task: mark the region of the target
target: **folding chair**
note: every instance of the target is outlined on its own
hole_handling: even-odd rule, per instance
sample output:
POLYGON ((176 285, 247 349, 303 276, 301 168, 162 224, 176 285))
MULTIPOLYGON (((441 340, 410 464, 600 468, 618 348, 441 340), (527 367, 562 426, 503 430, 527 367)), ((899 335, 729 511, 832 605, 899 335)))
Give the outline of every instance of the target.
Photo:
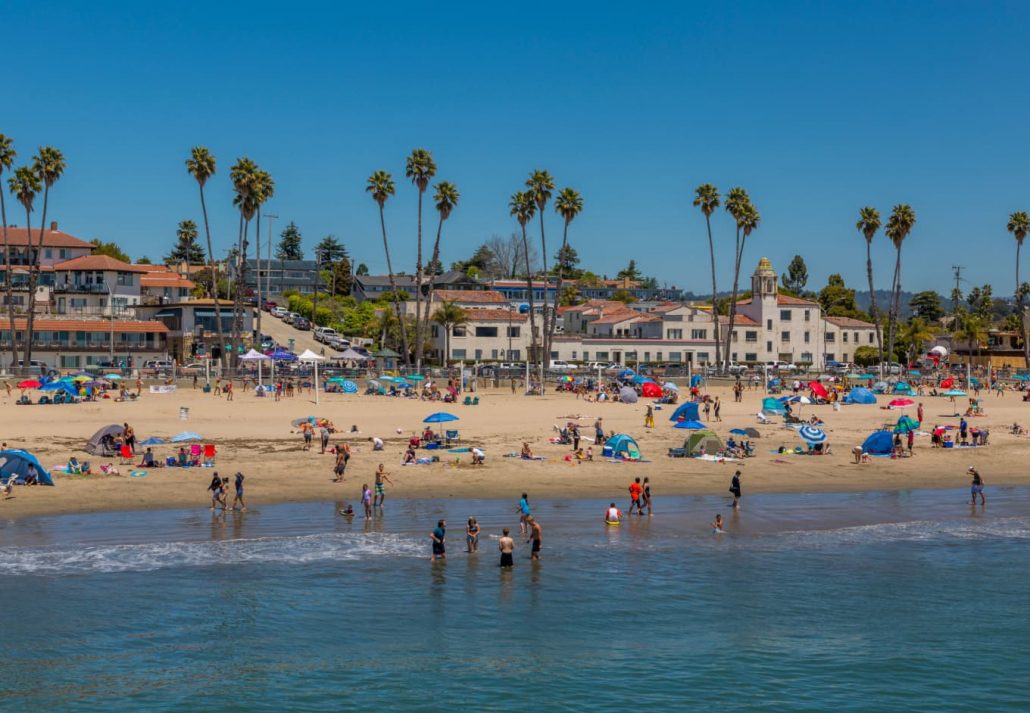
POLYGON ((473 398, 472 403, 473 406, 479 405, 479 397, 477 396, 473 398))
POLYGON ((450 445, 459 441, 459 430, 446 430, 445 435, 447 445, 450 445))
POLYGON ((191 465, 199 465, 202 449, 199 444, 191 444, 190 449, 190 461, 191 465))
POLYGON ((132 464, 134 461, 132 450, 130 446, 126 445, 122 445, 120 448, 120 460, 121 464, 132 464))
POLYGON ((205 444, 203 448, 204 465, 211 468, 214 464, 214 459, 217 453, 215 446, 212 444, 205 444))
POLYGON ((472 404, 472 400, 470 396, 466 396, 463 402, 463 405, 468 406, 472 404))

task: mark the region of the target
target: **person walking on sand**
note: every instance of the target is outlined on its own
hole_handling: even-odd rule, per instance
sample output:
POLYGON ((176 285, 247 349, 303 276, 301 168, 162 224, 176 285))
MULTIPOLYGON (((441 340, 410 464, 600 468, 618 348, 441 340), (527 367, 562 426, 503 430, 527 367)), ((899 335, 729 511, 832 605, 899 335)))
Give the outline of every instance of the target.
POLYGON ((540 553, 542 546, 542 530, 538 522, 532 516, 528 516, 527 521, 530 528, 529 538, 526 543, 532 543, 531 552, 531 560, 540 560, 540 553))
POLYGON ((376 472, 374 484, 375 492, 374 505, 381 509, 385 500, 385 485, 384 481, 393 485, 392 481, 389 477, 389 474, 385 470, 384 464, 380 463, 376 472))
POLYGON ((242 510, 244 513, 247 509, 244 498, 244 489, 243 484, 245 477, 240 471, 235 474, 235 492, 232 509, 235 511, 238 502, 242 506, 242 510))
POLYGON ((714 413, 715 421, 720 422, 722 421, 720 413, 721 409, 721 404, 720 397, 716 396, 713 407, 714 413))
POLYGON ((330 439, 330 435, 328 427, 325 423, 320 428, 320 441, 321 449, 320 453, 323 454, 327 451, 329 444, 330 439))
POLYGON ((917 421, 922 424, 924 416, 924 410, 923 403, 919 402, 917 409, 917 421))
POLYGON ((654 428, 654 419, 653 406, 649 404, 646 408, 644 423, 644 428, 654 428))
POLYGON ((500 567, 505 568, 509 568, 513 567, 513 557, 514 541, 508 528, 503 528, 502 535, 499 539, 498 544, 500 555, 500 567))
POLYGON ((469 517, 466 529, 467 553, 478 553, 478 547, 480 528, 475 517, 469 517))
POLYGON ((572 449, 574 453, 579 450, 579 445, 581 437, 578 424, 573 423, 570 429, 570 433, 573 443, 573 447, 572 449))
POLYGON ((233 384, 231 378, 227 380, 224 388, 224 392, 226 396, 226 401, 233 401, 233 384))
POLYGON ((527 524, 528 520, 531 516, 531 511, 529 506, 527 493, 522 493, 522 495, 516 510, 520 515, 520 532, 523 536, 527 534, 527 524))
POLYGON ((445 560, 445 546, 446 520, 439 520, 436 528, 431 532, 432 552, 431 560, 445 560))
POLYGON ((219 472, 214 472, 210 483, 208 489, 211 493, 211 505, 210 510, 214 511, 221 501, 221 494, 222 480, 218 473, 219 472))
POLYGON ((729 490, 733 495, 733 500, 732 507, 737 510, 740 506, 741 490, 741 471, 737 470, 731 479, 731 483, 729 490))
POLYGON ((594 445, 600 445, 604 443, 604 430, 602 422, 602 418, 598 417, 594 423, 595 437, 594 445))
POLYGON ((977 497, 979 496, 981 505, 985 505, 984 486, 984 482, 981 475, 979 473, 972 465, 966 471, 972 476, 971 485, 971 502, 970 504, 975 506, 977 497))
POLYGON ((632 515, 634 511, 635 507, 638 515, 642 514, 641 498, 642 496, 643 488, 641 484, 641 480, 638 476, 629 486, 628 489, 630 494, 631 500, 628 510, 628 514, 632 515))
POLYGON ((371 518, 372 516, 372 493, 367 484, 363 484, 362 488, 361 501, 363 505, 366 519, 371 518))

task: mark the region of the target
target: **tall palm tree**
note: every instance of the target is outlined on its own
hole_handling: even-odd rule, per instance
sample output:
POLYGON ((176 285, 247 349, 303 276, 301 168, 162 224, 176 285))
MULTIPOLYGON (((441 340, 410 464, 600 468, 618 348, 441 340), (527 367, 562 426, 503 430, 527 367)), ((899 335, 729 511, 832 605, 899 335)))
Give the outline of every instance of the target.
POLYGON ((910 233, 916 222, 916 216, 914 210, 908 204, 897 204, 894 208, 885 228, 885 233, 892 242, 896 250, 896 260, 892 288, 892 298, 888 324, 888 348, 887 357, 891 362, 896 358, 894 349, 896 332, 900 309, 901 263, 901 249, 904 241, 910 233))
MULTIPOLYGON (((439 260, 442 226, 458 203, 460 199, 460 194, 455 185, 446 180, 435 185, 434 202, 439 215, 438 228, 429 265, 435 266, 439 260)), ((428 324, 430 316, 432 299, 435 291, 433 275, 430 275, 428 293, 425 303, 425 314, 421 319, 423 323, 422 334, 423 342, 428 329, 428 324)))
POLYGON ((716 364, 720 372, 725 368, 721 354, 720 326, 717 305, 717 283, 714 244, 711 227, 711 216, 720 205, 720 197, 717 187, 709 183, 698 186, 695 190, 694 206, 699 208, 705 217, 709 244, 711 277, 712 285, 712 309, 716 364))
MULTIPOLYGON (((384 209, 386 200, 395 193, 395 185, 390 173, 382 170, 377 170, 367 179, 366 192, 370 193, 379 208, 384 250, 396 316, 399 323, 403 325, 403 317, 394 275, 385 225, 384 209)), ((410 367, 410 354, 408 350, 406 330, 401 327, 400 332, 403 353, 406 367, 410 367)))
POLYGON ((1024 211, 1019 211, 1010 214, 1007 230, 1012 233, 1016 241, 1016 259, 1015 263, 1016 287, 1016 298, 1019 315, 1021 320, 1024 346, 1024 355, 1030 366, 1030 340, 1027 333, 1026 320, 1023 313, 1024 292, 1020 288, 1020 253, 1023 242, 1030 228, 1030 214, 1024 211))
POLYGON ((421 148, 412 151, 407 159, 405 175, 411 180, 418 190, 417 229, 417 240, 415 306, 416 321, 415 334, 416 338, 415 351, 415 363, 417 371, 421 369, 424 344, 423 325, 419 317, 421 313, 423 265, 422 256, 422 216, 423 196, 430 182, 436 172, 436 166, 430 152, 421 148))
MULTIPOLYGON (((527 192, 535 203, 539 218, 542 253, 542 265, 544 284, 542 296, 542 340, 544 353, 541 362, 540 370, 541 388, 543 388, 544 370, 547 362, 550 358, 550 344, 547 336, 549 332, 549 323, 554 320, 555 314, 548 312, 548 288, 547 249, 544 228, 544 217, 545 209, 555 187, 554 179, 548 171, 536 169, 532 171, 526 182, 527 192)), ((557 307, 557 293, 554 300, 554 307, 557 307)))
POLYGON ((444 351, 442 363, 446 368, 450 355, 450 341, 453 327, 465 324, 468 320, 468 315, 464 309, 452 301, 444 301, 434 314, 432 318, 435 322, 443 327, 445 340, 444 345, 444 351))
POLYGON ((953 339, 958 342, 965 342, 967 349, 967 368, 971 373, 972 367, 973 349, 975 348, 979 351, 981 343, 986 340, 988 334, 987 327, 984 322, 978 315, 963 310, 956 314, 953 339))
MULTIPOLYGON (((0 218, 2 218, 3 243, 4 247, 4 264, 7 271, 5 281, 9 327, 11 338, 11 366, 16 365, 18 359, 17 352, 17 346, 14 340, 15 330, 15 310, 13 302, 13 294, 11 256, 9 241, 4 192, 0 183, 0 218)), ((0 134, 0 182, 4 171, 9 171, 17 154, 13 146, 13 141, 4 134, 0 134)))
MULTIPOLYGON (((35 199, 42 188, 41 182, 36 172, 28 166, 22 166, 15 170, 13 175, 7 180, 11 193, 25 209, 27 227, 31 224, 30 219, 35 199)), ((32 338, 31 323, 27 323, 27 329, 23 364, 28 367, 31 353, 31 344, 32 338)), ((31 235, 27 235, 27 250, 31 252, 31 235)), ((13 345, 15 341, 15 335, 12 329, 11 339, 13 345)), ((8 279, 12 278, 12 272, 9 270, 8 279)))
POLYGON ((927 322, 921 317, 913 317, 900 329, 899 336, 900 341, 906 345, 910 362, 915 360, 922 351, 925 345, 935 338, 936 334, 927 322))
POLYGON ((275 187, 274 181, 269 173, 259 169, 256 173, 254 179, 253 195, 256 208, 255 239, 255 262, 257 297, 256 321, 255 332, 257 336, 256 343, 260 345, 262 321, 262 304, 263 300, 261 288, 261 277, 260 273, 261 265, 261 214, 263 206, 274 195, 275 187))
MULTIPOLYGON (((54 184, 61 178, 66 167, 64 157, 60 150, 50 147, 41 147, 33 160, 32 169, 40 180, 43 188, 43 204, 38 241, 30 267, 27 324, 28 339, 24 358, 26 365, 31 361, 32 349, 32 336, 34 324, 36 297, 36 288, 38 284, 41 268, 40 263, 46 226, 49 193, 54 184)), ((31 248, 31 235, 28 240, 31 248)), ((28 225, 28 232, 32 233, 28 225)))
POLYGON ((746 190, 740 187, 733 187, 726 195, 725 209, 734 219, 736 227, 734 272, 733 286, 728 311, 728 321, 724 352, 727 362, 731 357, 731 344, 737 308, 737 302, 739 291, 739 277, 742 264, 742 258, 746 239, 757 227, 760 221, 760 215, 754 207, 746 190))
POLYGON ((235 194, 232 204, 240 211, 240 228, 237 246, 237 266, 233 296, 233 324, 231 340, 232 353, 231 358, 231 365, 234 369, 238 364, 239 346, 242 335, 242 323, 243 307, 241 299, 245 283, 246 261, 250 222, 257 211, 256 200, 258 165, 247 157, 242 157, 230 168, 230 179, 233 185, 235 194))
POLYGON ((860 209, 860 215, 856 227, 864 236, 867 247, 867 274, 870 297, 870 313, 873 322, 876 326, 876 334, 879 362, 882 366, 884 356, 883 351, 882 336, 874 288, 873 265, 871 258, 871 245, 874 237, 881 226, 880 214, 876 208, 867 206, 860 209))
POLYGON ((216 329, 219 347, 218 352, 220 368, 224 363, 225 340, 220 308, 218 288, 218 261, 214 253, 204 191, 205 183, 216 173, 216 158, 204 147, 199 146, 191 148, 191 156, 185 163, 189 174, 194 177, 198 184, 207 242, 207 254, 210 261, 210 296, 214 299, 216 329))
POLYGON ((545 351, 550 352, 557 323, 557 311, 562 290, 564 275, 564 256, 568 246, 568 227, 583 209, 583 199, 576 190, 567 187, 560 190, 555 200, 554 209, 563 219, 563 236, 557 268, 557 280, 554 305, 554 314, 548 325, 547 334, 547 346, 545 351))
MULTIPOLYGON (((532 195, 528 192, 518 191, 512 195, 509 204, 510 215, 514 216, 520 225, 522 233, 523 253, 525 261, 531 335, 531 350, 535 355, 538 351, 533 290, 533 278, 529 255, 528 239, 526 225, 534 216, 536 209, 536 204, 532 195)), ((540 371, 544 368, 541 364, 540 371)), ((543 384, 541 380, 541 389, 543 384)))

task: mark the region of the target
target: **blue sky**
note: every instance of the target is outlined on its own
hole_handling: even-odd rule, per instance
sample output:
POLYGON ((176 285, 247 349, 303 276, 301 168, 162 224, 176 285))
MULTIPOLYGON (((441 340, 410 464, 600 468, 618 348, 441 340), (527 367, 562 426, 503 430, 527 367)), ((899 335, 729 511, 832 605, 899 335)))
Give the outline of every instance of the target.
MULTIPOLYGON (((379 3, 163 3, 9 2, 4 9, 5 102, 0 131, 13 137, 24 161, 44 143, 63 149, 69 169, 51 197, 51 214, 73 235, 117 241, 133 255, 167 253, 180 218, 200 218, 196 187, 183 168, 191 145, 203 144, 218 156, 220 169, 208 195, 218 253, 230 247, 236 226, 227 174, 235 157, 248 155, 274 176, 278 193, 267 209, 300 225, 307 247, 331 232, 375 272, 384 269, 376 207, 363 191, 365 178, 378 167, 394 172, 399 192, 386 209, 396 269, 414 267, 416 191, 403 177, 404 157, 416 146, 433 151, 441 178, 457 182, 463 199, 444 230, 444 262, 466 257, 489 236, 515 230, 506 202, 535 167, 582 192, 586 207, 569 234, 586 267, 612 275, 631 258, 662 282, 704 292, 708 283, 704 221, 689 201, 701 182, 746 186, 764 218, 745 252, 745 274, 766 254, 781 273, 794 253, 804 254, 815 289, 838 270, 851 286, 864 286, 864 245, 854 226, 859 206, 873 204, 886 216, 894 202, 912 203, 919 221, 905 248, 904 288, 950 290, 952 264, 963 264, 972 283, 993 282, 996 294, 1012 292, 1014 242, 1004 229, 1009 212, 1030 207, 1026 36, 1030 3, 993 3, 773 3, 379 3)), ((730 287, 733 234, 728 216, 715 219, 721 289, 730 287)), ((892 249, 881 235, 875 252, 879 287, 888 283, 892 249)), ((548 212, 549 243, 560 237, 560 219, 548 212)), ((12 221, 23 225, 24 216, 11 207, 12 221)))

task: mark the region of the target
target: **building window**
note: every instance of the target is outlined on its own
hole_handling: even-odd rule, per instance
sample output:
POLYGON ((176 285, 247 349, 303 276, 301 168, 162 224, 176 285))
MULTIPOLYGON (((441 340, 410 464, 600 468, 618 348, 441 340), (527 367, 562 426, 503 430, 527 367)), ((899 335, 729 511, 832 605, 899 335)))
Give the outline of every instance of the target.
POLYGON ((811 311, 807 309, 805 310, 804 311, 804 320, 809 323, 811 316, 811 311))
POLYGON ((790 332, 788 331, 782 331, 781 334, 781 342, 784 343, 789 343, 790 341, 790 332))
POLYGON ((753 363, 758 361, 757 353, 745 353, 745 362, 753 363))
POLYGON ((598 351, 595 355, 596 360, 601 361, 605 361, 605 362, 610 360, 609 352, 605 351, 598 351))
POLYGON ((749 330, 745 332, 745 343, 757 343, 758 335, 757 330, 749 330))
POLYGON ((772 341, 767 341, 767 343, 766 348, 768 353, 772 353, 773 351, 773 346, 772 341))
POLYGON ((698 340, 702 340, 707 339, 707 329, 691 329, 691 339, 698 340))
POLYGON ((439 338, 440 334, 439 326, 434 324, 431 328, 431 334, 433 339, 439 338))
POLYGON ((792 312, 788 309, 786 310, 780 310, 780 321, 791 321, 792 317, 791 316, 792 312))
POLYGON ((452 349, 452 359, 464 359, 466 356, 466 349, 452 349))
POLYGON ((813 362, 813 356, 811 352, 802 352, 800 359, 800 362, 810 364, 813 362))
POLYGON ((845 362, 847 362, 849 357, 848 353, 843 353, 842 356, 842 360, 845 362))
POLYGON ((825 342, 830 343, 834 343, 835 341, 835 334, 832 332, 826 332, 825 335, 825 342))
POLYGON ((772 319, 770 318, 768 319, 767 320, 767 327, 765 328, 769 331, 772 331, 773 327, 772 319))
POLYGON ((697 363, 702 363, 706 364, 709 363, 709 352, 697 352, 696 357, 697 363))
MULTIPOLYGON (((859 344, 860 339, 859 334, 858 332, 854 332, 853 337, 853 343, 858 344, 859 344)), ((846 362, 846 358, 845 356, 845 360, 846 362)))
POLYGON ((842 342, 844 343, 848 343, 848 333, 846 332, 842 332, 842 342))
POLYGON ((669 357, 669 361, 674 362, 681 362, 681 352, 670 352, 669 357))
POLYGON ((452 329, 452 337, 465 337, 467 333, 465 326, 454 326, 452 329))
POLYGON ((494 326, 477 326, 475 329, 475 337, 498 337, 498 328, 494 326))
POLYGON ((873 332, 870 332, 868 336, 868 341, 869 345, 874 343, 875 336, 873 332))
POLYGON ((507 328, 507 336, 510 337, 516 338, 520 336, 520 327, 516 326, 512 326, 507 328))
POLYGON ((493 360, 497 360, 498 358, 498 351, 497 349, 493 349, 492 351, 491 349, 491 359, 493 360))
POLYGON ((827 361, 836 361, 835 354, 830 352, 828 352, 824 354, 824 359, 827 361))
POLYGON ((45 257, 49 259, 53 258, 52 257, 52 252, 53 252, 51 248, 46 248, 44 252, 45 257))
POLYGON ((482 350, 480 349, 476 349, 475 352, 475 360, 479 362, 482 358, 482 350))
POLYGON ((666 332, 666 338, 671 340, 676 339, 682 339, 683 329, 668 329, 666 332))
POLYGON ((738 332, 736 329, 732 332, 731 336, 731 340, 734 344, 738 341, 738 332))
POLYGON ((806 344, 810 343, 810 332, 805 330, 803 339, 806 344))

